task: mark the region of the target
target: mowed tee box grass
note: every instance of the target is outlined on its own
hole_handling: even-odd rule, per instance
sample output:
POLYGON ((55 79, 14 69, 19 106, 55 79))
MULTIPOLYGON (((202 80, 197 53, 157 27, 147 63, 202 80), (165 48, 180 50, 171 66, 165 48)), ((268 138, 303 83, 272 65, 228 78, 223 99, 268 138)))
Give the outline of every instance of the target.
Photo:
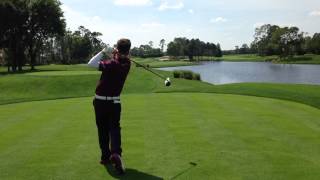
MULTIPOLYGON (((267 179, 320 179, 320 172, 320 121, 320 87, 315 85, 258 84, 251 83, 216 86, 201 82, 177 79, 173 79, 171 88, 165 87, 162 80, 139 68, 132 67, 122 96, 123 112, 122 124, 124 157, 128 170, 123 179, 267 179)), ((39 67, 44 71, 14 75, 4 75, 0 77, 0 132, 1 136, 0 147, 0 179, 105 179, 120 178, 110 175, 99 163, 98 145, 92 103, 95 85, 99 77, 99 72, 90 70, 81 65, 73 66, 52 65, 39 67)), ((170 72, 156 71, 166 76, 172 77, 170 72)))

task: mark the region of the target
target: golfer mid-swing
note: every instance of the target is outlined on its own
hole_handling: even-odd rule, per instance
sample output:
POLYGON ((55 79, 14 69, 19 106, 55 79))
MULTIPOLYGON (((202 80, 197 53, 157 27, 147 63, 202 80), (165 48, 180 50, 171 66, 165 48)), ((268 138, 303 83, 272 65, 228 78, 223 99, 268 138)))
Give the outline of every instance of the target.
POLYGON ((100 163, 106 166, 109 162, 113 164, 116 169, 119 173, 124 173, 124 166, 121 157, 122 150, 121 147, 120 116, 121 112, 120 95, 124 85, 125 81, 130 69, 131 63, 129 58, 129 54, 131 43, 129 39, 121 39, 117 42, 117 46, 113 53, 113 58, 109 59, 103 59, 103 54, 105 53, 106 49, 105 49, 100 52, 89 61, 88 65, 99 69, 102 73, 96 88, 96 94, 93 103, 95 111, 96 123, 98 131, 99 143, 101 151, 101 159, 100 163))

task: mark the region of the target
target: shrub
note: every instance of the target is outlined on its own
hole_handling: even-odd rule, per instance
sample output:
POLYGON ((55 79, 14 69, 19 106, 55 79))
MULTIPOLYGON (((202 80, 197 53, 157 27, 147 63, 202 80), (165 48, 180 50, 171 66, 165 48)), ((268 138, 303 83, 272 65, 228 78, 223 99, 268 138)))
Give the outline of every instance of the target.
POLYGON ((201 77, 199 73, 194 73, 193 76, 193 80, 196 80, 201 81, 201 77))
POLYGON ((183 77, 184 78, 190 80, 194 79, 193 78, 193 72, 191 71, 182 71, 183 77))
POLYGON ((176 70, 172 72, 174 73, 173 74, 174 78, 182 78, 190 80, 201 80, 201 78, 200 74, 196 73, 191 72, 193 71, 183 70, 176 70))
POLYGON ((181 72, 177 70, 176 70, 172 72, 174 73, 173 74, 174 78, 180 78, 181 72))

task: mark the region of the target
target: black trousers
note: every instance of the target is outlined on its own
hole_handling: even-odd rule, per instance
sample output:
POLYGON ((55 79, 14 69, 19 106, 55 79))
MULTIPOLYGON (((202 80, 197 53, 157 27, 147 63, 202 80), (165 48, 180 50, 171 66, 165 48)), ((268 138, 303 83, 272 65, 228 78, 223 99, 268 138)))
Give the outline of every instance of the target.
POLYGON ((114 153, 116 153, 120 155, 120 157, 122 152, 121 145, 121 129, 120 124, 121 104, 119 103, 115 103, 112 101, 110 101, 94 99, 93 104, 94 106, 96 119, 96 123, 98 131, 99 143, 101 151, 101 160, 105 160, 109 159, 110 155, 114 153))

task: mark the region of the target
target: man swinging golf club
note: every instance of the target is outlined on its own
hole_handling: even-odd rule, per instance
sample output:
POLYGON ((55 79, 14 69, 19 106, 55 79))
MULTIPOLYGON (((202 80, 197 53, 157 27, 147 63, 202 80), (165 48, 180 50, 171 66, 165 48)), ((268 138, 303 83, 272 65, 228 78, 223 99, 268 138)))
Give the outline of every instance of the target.
POLYGON ((93 103, 94 107, 100 147, 101 151, 101 159, 100 163, 105 166, 109 163, 113 164, 118 173, 123 174, 125 170, 123 162, 121 158, 122 149, 121 148, 120 116, 121 112, 120 95, 131 66, 131 62, 129 56, 129 54, 131 43, 129 39, 121 39, 117 42, 117 46, 113 53, 113 58, 109 59, 103 59, 105 53, 108 53, 106 48, 93 57, 88 63, 89 66, 97 68, 102 72, 100 79, 96 88, 96 94, 93 103))

